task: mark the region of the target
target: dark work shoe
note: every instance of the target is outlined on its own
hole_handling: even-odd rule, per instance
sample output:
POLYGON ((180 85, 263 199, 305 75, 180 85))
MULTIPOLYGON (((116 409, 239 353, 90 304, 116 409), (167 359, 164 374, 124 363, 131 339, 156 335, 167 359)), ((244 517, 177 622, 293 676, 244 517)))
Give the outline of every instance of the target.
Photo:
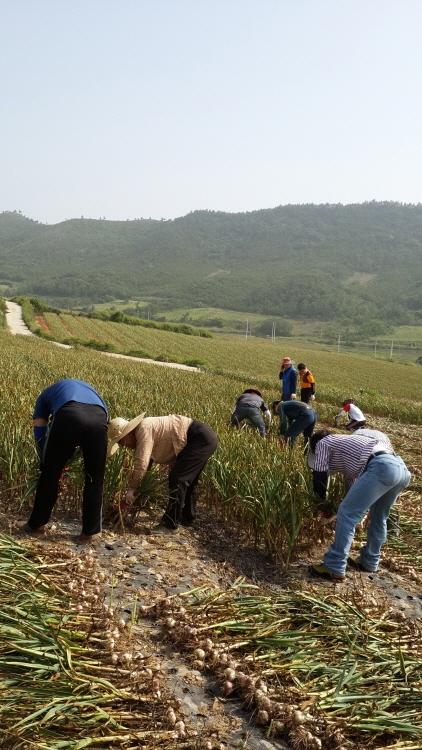
POLYGON ((364 566, 361 562, 359 557, 354 557, 348 556, 347 561, 348 565, 356 570, 359 570, 363 572, 371 573, 376 572, 370 570, 364 566))
POLYGON ((167 535, 172 536, 177 535, 180 531, 178 527, 173 529, 168 527, 163 524, 158 524, 151 529, 151 534, 154 535, 167 535))
POLYGON ((87 535, 82 532, 80 534, 72 538, 73 542, 80 546, 86 545, 95 544, 100 541, 101 537, 101 533, 96 534, 92 535, 87 535))
POLYGON ((345 580, 345 576, 331 572, 324 564, 320 564, 316 565, 311 565, 309 569, 311 576, 316 577, 327 579, 336 582, 341 582, 345 580))
POLYGON ((15 526, 15 530, 17 534, 22 535, 27 535, 36 538, 41 538, 45 536, 45 525, 40 526, 36 529, 32 529, 27 522, 20 522, 15 526))

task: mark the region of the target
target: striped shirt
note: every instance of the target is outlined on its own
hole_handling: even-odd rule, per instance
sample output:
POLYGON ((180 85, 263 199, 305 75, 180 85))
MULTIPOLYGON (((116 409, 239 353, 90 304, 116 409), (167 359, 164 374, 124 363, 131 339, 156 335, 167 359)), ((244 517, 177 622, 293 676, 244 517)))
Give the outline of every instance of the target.
POLYGON ((135 430, 136 440, 134 467, 129 484, 130 488, 137 489, 148 468, 151 460, 160 464, 173 464, 177 456, 187 443, 187 431, 193 420, 187 417, 179 415, 170 415, 157 417, 146 417, 135 430))
POLYGON ((388 436, 378 430, 369 430, 359 430, 352 435, 329 435, 319 441, 315 447, 315 459, 313 468, 315 472, 343 473, 349 488, 363 473, 372 454, 381 451, 395 453, 388 436))

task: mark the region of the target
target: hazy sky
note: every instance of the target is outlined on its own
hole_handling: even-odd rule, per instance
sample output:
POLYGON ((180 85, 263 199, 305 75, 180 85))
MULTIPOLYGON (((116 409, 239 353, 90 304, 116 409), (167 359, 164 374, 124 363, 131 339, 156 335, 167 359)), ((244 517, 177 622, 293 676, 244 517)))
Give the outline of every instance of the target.
POLYGON ((23 214, 50 224, 78 216, 113 219, 177 217, 197 209, 247 211, 290 203, 346 203, 373 200, 422 201, 422 0, 0 0, 0 210, 21 210, 23 214))

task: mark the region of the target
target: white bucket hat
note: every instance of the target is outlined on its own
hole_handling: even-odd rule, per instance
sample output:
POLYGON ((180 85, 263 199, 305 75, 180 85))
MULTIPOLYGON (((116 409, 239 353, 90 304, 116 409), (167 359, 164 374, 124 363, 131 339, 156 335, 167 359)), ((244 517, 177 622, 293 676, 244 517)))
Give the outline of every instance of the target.
POLYGON ((143 413, 129 421, 119 417, 112 419, 108 425, 108 437, 111 441, 107 452, 107 457, 112 456, 117 450, 119 446, 118 443, 122 438, 133 430, 141 423, 145 416, 145 413, 143 413))

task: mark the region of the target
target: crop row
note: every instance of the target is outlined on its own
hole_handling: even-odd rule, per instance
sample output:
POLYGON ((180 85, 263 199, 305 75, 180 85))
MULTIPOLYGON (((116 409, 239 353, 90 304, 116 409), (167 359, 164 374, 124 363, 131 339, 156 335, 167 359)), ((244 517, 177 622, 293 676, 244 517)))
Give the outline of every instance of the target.
POLYGON ((287 340, 272 344, 268 340, 252 339, 247 340, 220 336, 213 339, 203 339, 165 331, 134 327, 123 324, 96 320, 64 314, 45 313, 45 321, 57 340, 71 343, 72 336, 81 342, 97 341, 106 348, 126 354, 138 351, 154 359, 166 359, 177 362, 196 360, 206 363, 206 370, 240 381, 253 381, 258 387, 269 390, 277 396, 279 365, 282 358, 287 354, 297 361, 304 361, 316 377, 318 398, 325 403, 340 405, 344 398, 353 397, 365 411, 408 423, 422 424, 419 367, 374 360, 356 355, 302 349, 294 346, 287 340))
MULTIPOLYGON (((37 475, 31 429, 31 412, 38 393, 52 382, 64 377, 76 377, 92 383, 107 401, 111 417, 118 415, 128 418, 145 411, 149 414, 183 413, 208 423, 219 435, 219 448, 205 472, 203 485, 205 494, 222 515, 226 515, 258 544, 263 544, 271 553, 286 560, 290 555, 298 539, 312 533, 311 475, 304 459, 299 441, 292 452, 280 452, 276 435, 277 426, 275 422, 268 440, 263 442, 253 430, 233 431, 228 425, 235 398, 251 381, 240 382, 228 376, 205 373, 193 373, 107 358, 99 353, 88 350, 60 350, 39 339, 10 336, 3 332, 0 359, 2 378, 0 386, 0 472, 9 486, 11 498, 22 498, 37 475)), ((106 510, 116 506, 127 476, 120 454, 108 462, 106 480, 106 510)), ((79 505, 82 482, 80 467, 76 464, 67 477, 67 496, 79 505)), ((317 404, 319 419, 330 425, 335 410, 327 404, 317 404)), ((342 489, 338 481, 334 486, 334 496, 340 498, 342 489)), ((266 393, 269 401, 278 394, 275 389, 266 393)))

